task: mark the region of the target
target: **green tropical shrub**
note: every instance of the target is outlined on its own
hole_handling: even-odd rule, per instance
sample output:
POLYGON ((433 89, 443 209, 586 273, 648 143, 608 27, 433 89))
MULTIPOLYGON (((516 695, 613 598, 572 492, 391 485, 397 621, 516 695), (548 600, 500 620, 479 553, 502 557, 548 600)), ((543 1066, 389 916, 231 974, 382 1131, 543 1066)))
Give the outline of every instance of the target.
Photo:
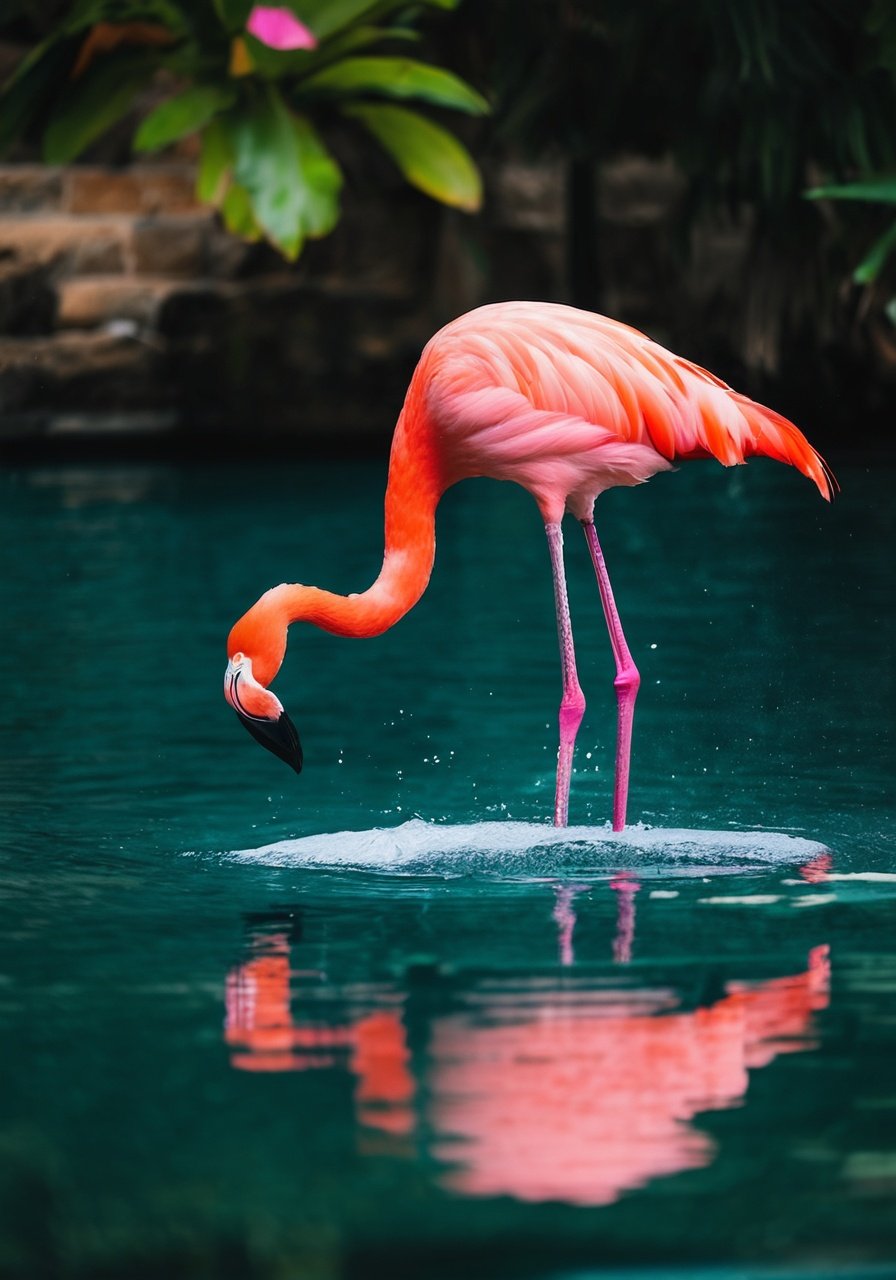
MULTIPOLYGON (((810 198, 844 200, 888 206, 896 206, 896 176, 877 175, 861 181, 839 185, 817 186, 806 193, 810 198)), ((858 265, 853 271, 853 281, 860 285, 872 285, 878 279, 896 247, 896 220, 889 225, 883 234, 875 238, 858 265)), ((886 305, 886 312, 892 323, 896 326, 896 296, 886 305)))
MULTIPOLYGON (((465 11, 463 29, 472 28, 468 74, 487 77, 493 104, 493 137, 528 154, 559 156, 569 164, 570 241, 583 248, 569 286, 598 309, 601 305, 593 165, 627 155, 671 157, 684 180, 675 222, 683 257, 703 225, 730 217, 748 230, 749 248, 744 267, 739 313, 753 317, 765 353, 777 347, 769 334, 822 329, 844 314, 842 279, 860 261, 859 282, 879 265, 896 236, 882 245, 881 207, 857 204, 841 217, 804 199, 807 187, 851 184, 869 174, 896 174, 896 2, 890 0, 742 0, 568 0, 562 5, 553 0, 493 0, 465 11), (578 181, 585 182, 584 199, 575 201, 578 181)), ((873 198, 887 200, 885 183, 873 198)))
POLYGON ((202 141, 196 193, 220 210, 228 229, 249 240, 267 238, 287 259, 296 259, 307 239, 326 236, 338 222, 343 172, 322 135, 339 120, 364 131, 385 151, 409 183, 442 203, 472 212, 481 204, 481 181, 475 164, 461 142, 441 124, 420 113, 416 103, 477 115, 488 110, 486 99, 453 73, 406 55, 406 47, 420 37, 413 22, 423 8, 453 9, 459 0, 424 0, 410 9, 402 0, 288 0, 277 8, 255 6, 246 0, 81 0, 22 61, 0 95, 0 152, 24 136, 40 136, 46 163, 67 164, 130 111, 151 81, 171 91, 141 121, 132 142, 136 152, 152 152, 197 133, 202 141))

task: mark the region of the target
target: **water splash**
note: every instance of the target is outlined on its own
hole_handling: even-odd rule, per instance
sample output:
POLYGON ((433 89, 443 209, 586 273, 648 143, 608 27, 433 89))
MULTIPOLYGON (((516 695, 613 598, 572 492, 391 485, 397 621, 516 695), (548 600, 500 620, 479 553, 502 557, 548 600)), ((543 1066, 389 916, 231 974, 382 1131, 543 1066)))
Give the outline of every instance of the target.
POLYGON ((561 829, 539 824, 514 821, 461 824, 434 824, 415 818, 396 827, 311 835, 229 853, 231 859, 271 866, 340 869, 413 876, 459 877, 473 874, 521 878, 563 875, 604 877, 627 867, 647 876, 701 874, 749 870, 768 866, 804 863, 827 851, 820 842, 776 832, 667 829, 636 824, 619 833, 607 826, 580 826, 561 829))

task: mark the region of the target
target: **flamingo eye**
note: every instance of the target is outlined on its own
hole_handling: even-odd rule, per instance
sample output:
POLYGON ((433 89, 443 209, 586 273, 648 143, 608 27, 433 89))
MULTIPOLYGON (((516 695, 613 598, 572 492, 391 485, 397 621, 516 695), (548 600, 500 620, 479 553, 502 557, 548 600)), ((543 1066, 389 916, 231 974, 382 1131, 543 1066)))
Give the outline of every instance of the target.
POLYGON ((242 652, 238 652, 231 656, 231 663, 237 665, 243 661, 244 656, 242 652))

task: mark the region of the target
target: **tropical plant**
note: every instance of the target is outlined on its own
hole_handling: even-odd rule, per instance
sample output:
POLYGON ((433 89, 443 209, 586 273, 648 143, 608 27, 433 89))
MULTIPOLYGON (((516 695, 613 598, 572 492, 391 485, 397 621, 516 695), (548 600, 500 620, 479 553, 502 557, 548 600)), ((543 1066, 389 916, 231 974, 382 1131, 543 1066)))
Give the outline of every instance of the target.
MULTIPOLYGON (((896 206, 896 177, 881 175, 846 184, 815 187, 806 193, 811 199, 830 199, 896 206)), ((853 280, 857 285, 869 286, 875 283, 896 248, 896 221, 893 221, 883 233, 875 238, 852 273, 853 280)), ((886 313, 891 322, 896 326, 896 297, 892 297, 886 305, 886 313)))
POLYGON ((24 136, 40 135, 45 162, 67 164, 140 103, 141 93, 153 82, 163 95, 142 118, 132 143, 137 152, 152 152, 196 133, 202 139, 196 191, 200 199, 219 209, 228 228, 248 240, 267 239, 292 261, 307 240, 327 235, 339 219, 343 170, 321 134, 342 120, 368 133, 413 186, 445 204, 472 211, 481 203, 481 180, 469 153, 454 135, 408 102, 480 115, 489 108, 485 99, 452 72, 406 55, 404 47, 420 38, 413 21, 424 7, 452 10, 459 0, 422 0, 411 8, 401 0, 291 0, 278 7, 253 6, 250 0, 82 0, 25 56, 0 95, 0 151, 24 136))
POLYGON ((529 0, 492 0, 467 12, 463 30, 471 30, 469 63, 474 77, 487 73, 494 104, 493 138, 523 152, 561 156, 569 163, 569 241, 585 249, 573 255, 570 290, 588 305, 601 306, 600 279, 589 283, 587 271, 600 263, 595 205, 595 163, 631 154, 671 157, 685 180, 676 218, 682 256, 706 222, 733 216, 749 235, 739 311, 752 316, 764 362, 779 345, 773 334, 813 326, 840 306, 843 269, 862 255, 856 246, 881 233, 871 207, 836 225, 802 197, 815 180, 844 184, 858 174, 896 172, 896 4, 889 0, 696 0, 687 6, 676 0, 529 0))

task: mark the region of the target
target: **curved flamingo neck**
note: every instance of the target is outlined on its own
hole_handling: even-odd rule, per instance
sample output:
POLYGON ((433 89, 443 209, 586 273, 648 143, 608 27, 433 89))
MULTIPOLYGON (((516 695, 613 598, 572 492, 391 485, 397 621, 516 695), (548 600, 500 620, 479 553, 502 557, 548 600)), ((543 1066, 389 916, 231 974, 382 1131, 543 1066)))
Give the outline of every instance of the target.
POLYGON ((301 584, 282 584, 270 590, 235 624, 228 642, 228 653, 243 650, 253 658, 254 677, 263 685, 271 683, 284 657, 288 624, 299 621, 307 621, 333 634, 350 637, 370 637, 386 631, 416 604, 428 585, 435 554, 435 510, 444 485, 425 410, 416 392, 414 379, 396 428, 391 451, 385 503, 385 548, 382 568, 375 582, 363 593, 345 596, 301 584))

